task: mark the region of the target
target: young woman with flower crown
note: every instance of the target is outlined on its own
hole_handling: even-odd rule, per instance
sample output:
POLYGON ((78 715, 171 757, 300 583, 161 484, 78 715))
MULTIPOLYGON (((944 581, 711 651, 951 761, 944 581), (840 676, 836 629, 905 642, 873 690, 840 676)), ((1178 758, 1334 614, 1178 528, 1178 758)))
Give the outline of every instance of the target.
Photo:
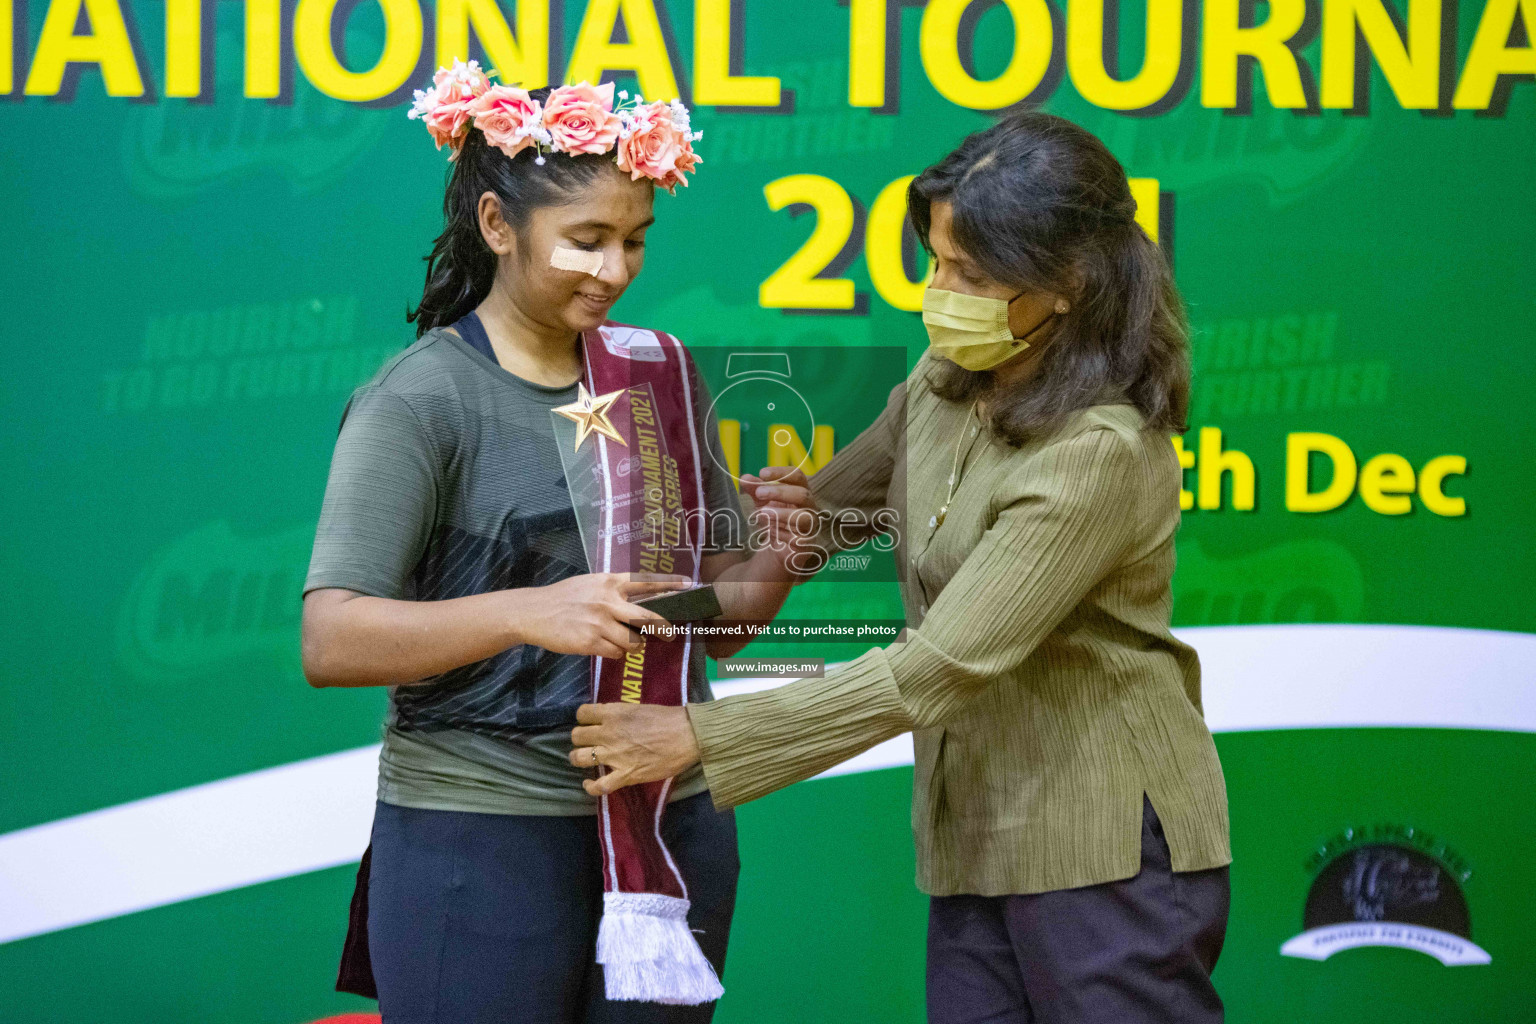
MULTIPOLYGON (((681 345, 668 334, 613 323, 607 313, 642 269, 656 187, 672 192, 700 162, 683 105, 615 98, 612 83, 531 90, 493 84, 473 61, 440 71, 411 109, 454 164, 444 203, 446 225, 429 258, 424 295, 413 314, 419 339, 351 397, 338 437, 305 590, 302 664, 314 686, 391 686, 372 843, 361 867, 338 989, 377 995, 386 1024, 432 1021, 708 1021, 723 965, 738 873, 734 818, 713 809, 699 771, 686 772, 657 791, 643 821, 584 792, 587 771, 568 762, 574 712, 610 667, 636 665, 644 646, 630 624, 664 621, 633 602, 696 581, 715 581, 726 618, 772 619, 791 585, 775 554, 699 546, 693 573, 646 578, 589 570, 554 438, 551 410, 590 409, 607 367, 628 375, 677 368, 680 377, 655 380, 656 405, 681 409, 672 426, 694 451, 674 451, 711 522, 735 526, 741 515, 703 389, 681 345)), ((703 645, 670 645, 685 688, 655 699, 708 701, 703 645)), ((708 653, 719 657, 740 644, 719 642, 708 653)))

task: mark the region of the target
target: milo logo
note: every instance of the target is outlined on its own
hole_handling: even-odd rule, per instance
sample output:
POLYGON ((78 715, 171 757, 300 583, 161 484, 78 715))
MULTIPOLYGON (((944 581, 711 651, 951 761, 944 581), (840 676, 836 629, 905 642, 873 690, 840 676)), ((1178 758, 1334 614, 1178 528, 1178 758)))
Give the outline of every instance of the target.
MULTIPOLYGON (((297 74, 289 103, 253 101, 243 96, 242 62, 231 59, 215 61, 217 79, 211 103, 172 100, 124 106, 123 155, 129 180, 137 193, 167 199, 193 194, 232 177, 276 172, 285 176, 300 192, 317 190, 335 182, 349 165, 381 136, 392 111, 346 103, 323 96, 297 74)), ((239 54, 241 42, 237 33, 219 32, 218 52, 239 54)))
POLYGON ((1191 538, 1180 543, 1177 567, 1173 580, 1175 623, 1181 626, 1208 626, 1261 623, 1356 622, 1363 604, 1363 576, 1358 562, 1346 548, 1334 542, 1317 540, 1290 542, 1230 559, 1219 559, 1208 555, 1197 541, 1191 538))
POLYGON ((119 616, 117 642, 119 658, 132 672, 151 677, 188 673, 237 658, 263 654, 289 660, 298 656, 301 593, 314 534, 314 525, 306 524, 262 537, 238 537, 224 521, 204 525, 160 550, 146 565, 126 597, 119 616))
POLYGON ((1369 118, 1351 118, 1334 109, 1305 117, 1257 103, 1246 116, 1223 115, 1189 100, 1160 118, 1125 118, 1093 106, 1066 114, 1103 139, 1137 175, 1157 178, 1165 189, 1183 190, 1235 179, 1248 179, 1266 184, 1273 204, 1285 205, 1348 164, 1360 150, 1371 130, 1369 118))

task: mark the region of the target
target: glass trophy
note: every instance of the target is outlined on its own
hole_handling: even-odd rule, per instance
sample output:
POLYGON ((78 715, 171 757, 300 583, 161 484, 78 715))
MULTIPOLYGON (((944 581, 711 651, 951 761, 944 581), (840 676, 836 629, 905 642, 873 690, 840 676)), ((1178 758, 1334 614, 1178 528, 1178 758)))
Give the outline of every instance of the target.
MULTIPOLYGON (((591 395, 581 383, 576 402, 550 410, 554 433, 590 572, 675 574, 694 578, 697 558, 690 538, 704 514, 690 517, 682 505, 683 485, 659 421, 660 410, 649 381, 601 395, 591 395)), ((639 602, 673 623, 693 622, 721 614, 713 587, 706 584, 639 602)))

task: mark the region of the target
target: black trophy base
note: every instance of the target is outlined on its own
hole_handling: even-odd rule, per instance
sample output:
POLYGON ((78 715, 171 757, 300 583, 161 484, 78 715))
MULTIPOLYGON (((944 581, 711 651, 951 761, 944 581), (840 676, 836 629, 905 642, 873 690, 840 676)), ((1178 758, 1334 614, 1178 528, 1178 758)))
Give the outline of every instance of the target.
POLYGON ((639 606, 660 615, 672 624, 681 624, 701 621, 722 615, 722 609, 714 588, 710 583, 634 602, 639 606))

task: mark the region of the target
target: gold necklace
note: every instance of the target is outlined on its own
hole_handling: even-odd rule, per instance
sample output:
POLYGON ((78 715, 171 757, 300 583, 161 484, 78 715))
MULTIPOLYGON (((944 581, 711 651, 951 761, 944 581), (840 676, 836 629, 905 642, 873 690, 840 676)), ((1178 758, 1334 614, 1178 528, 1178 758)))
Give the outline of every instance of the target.
POLYGON ((962 426, 960 433, 957 439, 954 454, 952 460, 952 466, 948 481, 948 488, 945 501, 941 506, 934 518, 932 525, 936 528, 943 523, 953 499, 956 485, 959 464, 960 448, 966 436, 966 429, 970 424, 979 403, 979 397, 973 403, 962 426))

